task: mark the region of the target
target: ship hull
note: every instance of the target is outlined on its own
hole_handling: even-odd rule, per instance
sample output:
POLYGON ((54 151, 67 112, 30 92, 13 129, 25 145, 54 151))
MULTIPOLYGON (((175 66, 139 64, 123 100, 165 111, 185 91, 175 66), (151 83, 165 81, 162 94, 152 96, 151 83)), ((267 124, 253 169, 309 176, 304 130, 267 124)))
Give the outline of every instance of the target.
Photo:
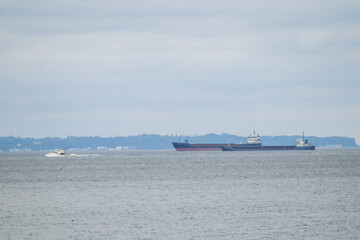
POLYGON ((277 151, 300 150, 315 150, 315 146, 298 147, 296 146, 260 146, 252 147, 238 146, 236 147, 224 146, 220 148, 224 151, 277 151))
POLYGON ((217 148, 177 148, 176 151, 221 151, 223 150, 219 147, 215 147, 217 148))
POLYGON ((220 151, 224 150, 221 148, 226 146, 231 147, 235 147, 246 146, 251 147, 256 146, 260 147, 262 145, 260 144, 215 144, 205 144, 207 143, 201 144, 194 144, 186 143, 174 142, 172 143, 177 152, 178 151, 220 151))
POLYGON ((222 146, 226 146, 226 144, 198 144, 182 143, 172 142, 173 145, 177 152, 178 151, 222 151, 222 146))

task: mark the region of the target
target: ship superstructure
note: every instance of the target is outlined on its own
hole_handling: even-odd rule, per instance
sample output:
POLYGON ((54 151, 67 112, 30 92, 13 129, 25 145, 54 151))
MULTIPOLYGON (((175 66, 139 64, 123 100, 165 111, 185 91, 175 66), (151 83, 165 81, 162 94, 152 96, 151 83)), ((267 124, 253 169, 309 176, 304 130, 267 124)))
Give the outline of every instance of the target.
POLYGON ((253 135, 250 134, 248 138, 248 144, 257 144, 261 145, 262 143, 261 144, 261 139, 259 134, 257 135, 256 136, 255 129, 253 135))
POLYGON ((303 131, 303 135, 302 139, 297 139, 297 147, 301 148, 302 147, 311 147, 308 140, 306 138, 305 140, 304 133, 303 131))

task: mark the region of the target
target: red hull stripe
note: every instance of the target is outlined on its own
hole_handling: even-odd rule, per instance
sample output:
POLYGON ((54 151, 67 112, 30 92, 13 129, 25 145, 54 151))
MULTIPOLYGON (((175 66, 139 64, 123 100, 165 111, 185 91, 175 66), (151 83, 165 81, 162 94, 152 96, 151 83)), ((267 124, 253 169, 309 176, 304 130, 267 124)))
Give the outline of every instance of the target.
POLYGON ((219 148, 178 148, 175 150, 180 151, 220 151, 223 149, 219 148))

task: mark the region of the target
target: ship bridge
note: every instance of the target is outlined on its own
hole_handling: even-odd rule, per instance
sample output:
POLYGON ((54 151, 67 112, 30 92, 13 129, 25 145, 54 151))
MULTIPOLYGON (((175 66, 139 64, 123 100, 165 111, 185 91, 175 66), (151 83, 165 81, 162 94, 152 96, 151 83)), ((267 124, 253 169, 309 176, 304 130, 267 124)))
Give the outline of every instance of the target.
POLYGON ((250 134, 248 138, 248 144, 261 144, 261 141, 259 133, 258 135, 255 134, 255 130, 254 129, 254 134, 252 135, 250 134))

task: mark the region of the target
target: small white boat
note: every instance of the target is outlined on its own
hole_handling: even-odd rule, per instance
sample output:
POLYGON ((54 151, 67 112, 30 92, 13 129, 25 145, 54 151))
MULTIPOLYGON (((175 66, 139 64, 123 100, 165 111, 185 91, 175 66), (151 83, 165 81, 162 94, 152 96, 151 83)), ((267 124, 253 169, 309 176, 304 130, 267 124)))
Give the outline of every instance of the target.
POLYGON ((66 151, 67 150, 55 150, 55 152, 46 154, 45 156, 48 157, 65 157, 67 156, 66 151))

